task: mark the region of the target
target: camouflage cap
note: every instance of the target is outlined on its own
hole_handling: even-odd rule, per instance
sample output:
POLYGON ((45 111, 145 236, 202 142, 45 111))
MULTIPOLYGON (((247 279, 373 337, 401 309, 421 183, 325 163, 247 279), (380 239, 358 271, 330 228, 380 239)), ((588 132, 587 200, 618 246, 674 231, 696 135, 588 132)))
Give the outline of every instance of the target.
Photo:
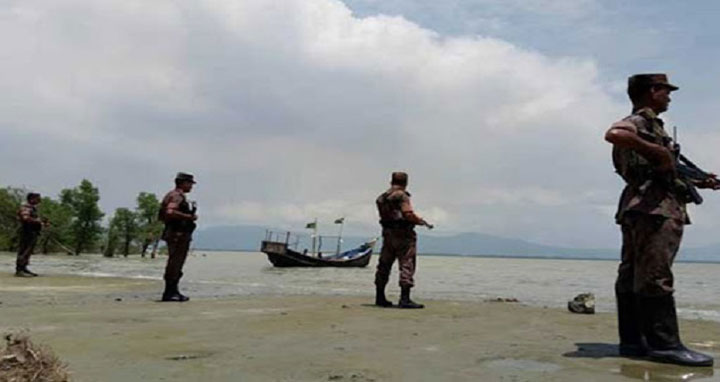
POLYGON ((408 174, 404 172, 393 172, 391 176, 391 184, 400 185, 407 185, 408 181, 408 174))
POLYGON ((672 91, 678 90, 678 87, 669 83, 668 80, 667 75, 662 73, 655 73, 651 74, 637 74, 633 75, 628 78, 628 91, 629 93, 636 89, 647 89, 653 86, 663 86, 668 88, 672 91))
POLYGON ((178 172, 175 179, 177 181, 188 181, 194 184, 195 183, 197 183, 194 180, 194 176, 191 174, 186 173, 182 172, 178 172))
POLYGON ((26 196, 26 200, 29 201, 34 198, 41 198, 41 194, 36 192, 29 192, 26 196))

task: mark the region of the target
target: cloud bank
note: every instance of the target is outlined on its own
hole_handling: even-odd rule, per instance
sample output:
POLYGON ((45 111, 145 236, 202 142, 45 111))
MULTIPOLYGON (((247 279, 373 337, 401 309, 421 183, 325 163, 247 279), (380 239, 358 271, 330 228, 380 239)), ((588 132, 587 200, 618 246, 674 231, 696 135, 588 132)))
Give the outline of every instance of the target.
POLYGON ((445 232, 480 231, 559 245, 614 246, 618 237, 611 217, 620 185, 609 164, 610 147, 601 140, 607 125, 627 111, 606 92, 595 64, 589 59, 547 56, 496 38, 445 36, 397 16, 358 17, 339 0, 233 1, 76 1, 14 1, 0 11, 0 39, 5 48, 0 59, 0 82, 7 100, 0 105, 0 145, 4 159, 0 165, 3 184, 26 185, 52 195, 86 177, 99 184, 105 209, 132 204, 137 191, 166 192, 177 170, 194 172, 200 181, 195 192, 204 225, 243 223, 300 228, 305 221, 347 216, 352 231, 376 231, 375 197, 387 187, 390 171, 408 170, 416 208, 445 232))

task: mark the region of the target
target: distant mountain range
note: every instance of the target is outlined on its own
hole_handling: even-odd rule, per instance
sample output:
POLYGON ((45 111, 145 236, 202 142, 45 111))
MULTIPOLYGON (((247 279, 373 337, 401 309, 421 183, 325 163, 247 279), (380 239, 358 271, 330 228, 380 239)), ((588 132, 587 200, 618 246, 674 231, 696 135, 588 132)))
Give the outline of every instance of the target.
MULTIPOLYGON (((507 238, 479 233, 462 233, 457 235, 447 236, 437 236, 425 234, 420 234, 418 242, 418 251, 423 254, 475 256, 562 258, 587 259, 619 259, 619 248, 594 249, 558 247, 538 244, 518 239, 507 238)), ((218 226, 200 230, 196 234, 194 240, 194 247, 198 249, 215 250, 234 250, 257 251, 266 233, 266 227, 238 225, 239 226, 218 226)), ((720 261, 720 244, 708 246, 682 249, 678 261, 720 261)), ((367 237, 344 237, 342 246, 347 249, 355 247, 368 239, 367 237)), ((323 249, 330 251, 335 249, 336 241, 323 243, 323 249)), ((310 244, 304 241, 302 247, 306 247, 310 244)))

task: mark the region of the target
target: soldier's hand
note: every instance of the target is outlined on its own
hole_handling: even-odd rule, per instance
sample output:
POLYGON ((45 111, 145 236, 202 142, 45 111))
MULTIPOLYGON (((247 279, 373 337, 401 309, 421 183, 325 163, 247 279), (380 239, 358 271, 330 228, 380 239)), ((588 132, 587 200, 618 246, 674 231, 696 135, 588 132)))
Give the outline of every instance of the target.
POLYGON ((199 217, 195 214, 194 213, 191 217, 191 220, 196 221, 198 218, 199 217))
POLYGON ((710 177, 695 185, 699 188, 706 189, 719 190, 720 188, 720 180, 718 179, 716 174, 710 173, 710 177))
POLYGON ((434 225, 426 222, 425 226, 430 230, 432 230, 434 227, 434 225))

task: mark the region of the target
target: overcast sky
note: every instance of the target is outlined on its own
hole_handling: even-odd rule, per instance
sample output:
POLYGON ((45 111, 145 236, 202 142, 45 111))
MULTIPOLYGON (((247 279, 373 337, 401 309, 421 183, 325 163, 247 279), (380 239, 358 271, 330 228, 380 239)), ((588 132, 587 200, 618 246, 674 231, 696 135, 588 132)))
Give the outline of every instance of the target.
MULTIPOLYGON (((0 12, 0 85, 4 94, 0 103, 0 185, 26 186, 52 196, 87 177, 100 188, 104 211, 133 204, 138 191, 165 192, 171 188, 175 171, 194 172, 199 182, 191 197, 198 201, 202 225, 253 224, 300 229, 316 216, 330 229, 332 219, 347 215, 349 232, 368 235, 378 231, 374 198, 386 188, 391 170, 408 171, 416 210, 437 224, 440 233, 482 232, 555 245, 613 248, 620 239, 612 218, 622 184, 611 168, 610 147, 602 138, 609 124, 630 112, 624 91, 627 76, 635 72, 666 71, 681 90, 674 94, 667 122, 679 125, 684 152, 709 169, 720 170, 720 128, 712 116, 720 102, 719 27, 715 26, 720 2, 695 1, 691 10, 684 2, 592 0, 323 0, 163 1, 21 0, 4 2, 0 12)), ((692 210, 694 225, 687 230, 687 247, 717 242, 715 228, 720 220, 720 194, 706 195, 706 204, 692 210)))

